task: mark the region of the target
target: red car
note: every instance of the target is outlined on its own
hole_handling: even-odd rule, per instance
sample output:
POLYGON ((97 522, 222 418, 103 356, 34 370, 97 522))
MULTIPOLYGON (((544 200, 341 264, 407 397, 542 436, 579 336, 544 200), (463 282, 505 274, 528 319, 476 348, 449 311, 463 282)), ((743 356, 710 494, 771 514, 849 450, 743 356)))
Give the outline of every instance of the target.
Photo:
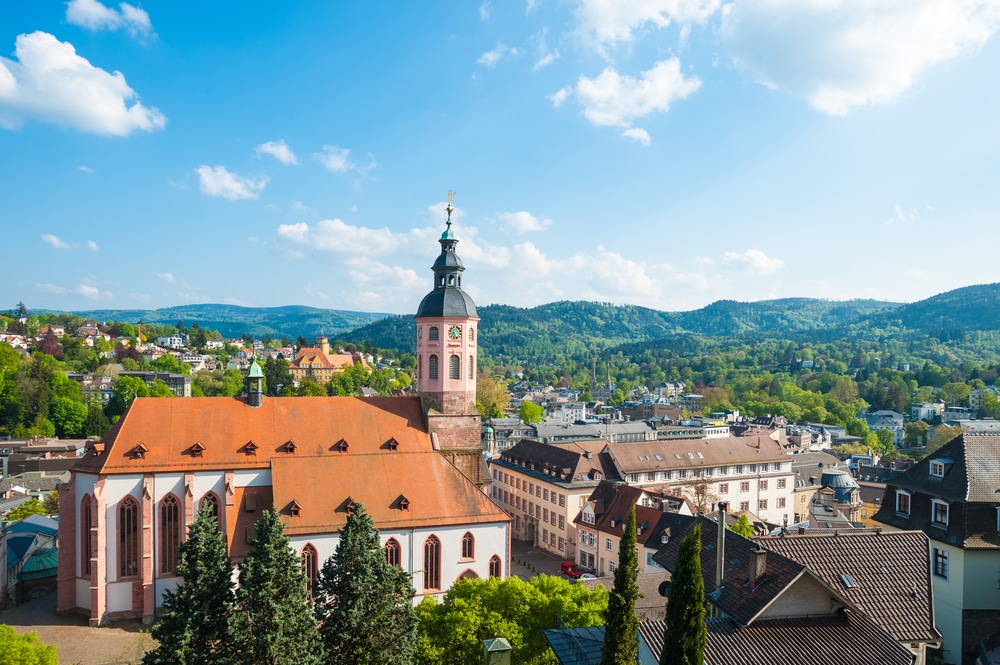
POLYGON ((563 561, 561 565, 561 572, 574 579, 578 579, 582 575, 584 571, 577 566, 573 561, 563 561))

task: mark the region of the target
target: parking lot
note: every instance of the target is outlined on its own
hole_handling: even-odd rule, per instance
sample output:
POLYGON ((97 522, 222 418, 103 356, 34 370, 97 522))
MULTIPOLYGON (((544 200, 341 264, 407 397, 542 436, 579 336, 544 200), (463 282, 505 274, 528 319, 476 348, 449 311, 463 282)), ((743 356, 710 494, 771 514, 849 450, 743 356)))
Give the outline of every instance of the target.
POLYGON ((512 540, 512 550, 511 573, 525 580, 539 574, 547 574, 569 579, 566 575, 561 572, 561 564, 564 559, 538 549, 523 541, 512 540))

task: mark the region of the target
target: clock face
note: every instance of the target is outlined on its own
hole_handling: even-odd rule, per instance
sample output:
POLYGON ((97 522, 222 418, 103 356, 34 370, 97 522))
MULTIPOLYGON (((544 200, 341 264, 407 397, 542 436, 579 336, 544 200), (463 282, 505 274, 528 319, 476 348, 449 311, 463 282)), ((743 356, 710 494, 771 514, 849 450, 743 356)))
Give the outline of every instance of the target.
POLYGON ((459 326, 451 326, 448 332, 450 339, 458 339, 461 337, 462 331, 459 326))

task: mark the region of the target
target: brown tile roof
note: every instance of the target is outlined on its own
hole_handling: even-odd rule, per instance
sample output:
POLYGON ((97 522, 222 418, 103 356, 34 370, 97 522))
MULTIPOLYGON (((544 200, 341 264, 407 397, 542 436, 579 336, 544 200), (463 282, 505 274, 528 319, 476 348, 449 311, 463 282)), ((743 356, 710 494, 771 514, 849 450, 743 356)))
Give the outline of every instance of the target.
POLYGON ((207 397, 202 398, 138 398, 105 436, 103 453, 89 452, 76 467, 78 471, 110 474, 218 469, 268 468, 272 459, 292 454, 303 456, 338 455, 333 449, 341 441, 347 442, 350 454, 386 452, 383 447, 391 437, 398 441, 398 452, 432 451, 419 397, 265 397, 260 408, 251 408, 243 399, 207 397), (140 459, 130 454, 139 443, 149 449, 140 459), (192 456, 190 449, 198 441, 205 447, 200 456, 192 456), (256 447, 256 455, 246 455, 247 444, 252 441, 256 447), (289 440, 295 443, 295 453, 286 452, 289 440))
POLYGON ((914 466, 888 481, 885 497, 874 519, 900 529, 920 529, 931 539, 968 549, 1000 549, 1000 534, 997 530, 996 507, 1000 499, 1000 434, 971 434, 965 433, 945 445, 914 466), (931 524, 931 501, 934 497, 950 502, 947 529, 931 524), (910 516, 896 514, 896 488, 912 493, 910 516), (942 479, 929 474, 931 461, 945 460, 945 472, 942 479))
POLYGON ((753 539, 768 550, 805 565, 826 583, 851 601, 868 617, 900 642, 936 641, 942 638, 935 628, 928 542, 927 537, 920 531, 881 532, 864 531, 860 532, 821 533, 799 536, 765 537, 753 539))
MULTIPOLYGON (((745 628, 726 618, 707 620, 708 637, 705 655, 705 665, 869 665, 876 663, 883 665, 911 665, 916 657, 874 624, 856 613, 842 610, 832 616, 760 620, 745 628)), ((662 650, 665 626, 663 621, 641 621, 640 634, 656 655, 662 650)))
POLYGON ((282 517, 286 533, 292 535, 339 532, 347 522, 349 500, 362 503, 380 529, 417 528, 434 525, 448 526, 509 521, 509 517, 465 476, 461 474, 441 455, 432 451, 405 452, 401 451, 363 454, 346 453, 313 457, 298 456, 276 457, 272 460, 272 477, 275 505, 282 517), (297 517, 293 517, 289 509, 294 500, 301 508, 297 517))
POLYGON ((619 443, 608 444, 608 450, 621 473, 635 473, 660 470, 689 469, 736 464, 748 464, 764 462, 789 461, 788 457, 774 441, 765 437, 760 439, 760 448, 756 438, 727 437, 707 439, 619 443))
POLYGON ((501 454, 500 462, 517 465, 522 470, 526 471, 530 470, 548 477, 554 482, 578 482, 583 481, 596 482, 595 475, 599 473, 601 478, 617 477, 615 469, 606 453, 601 452, 609 445, 603 440, 588 440, 548 444, 528 439, 522 439, 501 454))

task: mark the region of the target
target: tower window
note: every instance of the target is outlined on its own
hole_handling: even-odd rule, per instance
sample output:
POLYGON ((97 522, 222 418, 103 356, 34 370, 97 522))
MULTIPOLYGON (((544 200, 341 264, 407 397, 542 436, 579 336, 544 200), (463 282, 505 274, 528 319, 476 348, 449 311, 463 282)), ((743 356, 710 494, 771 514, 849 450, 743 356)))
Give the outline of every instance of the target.
POLYGON ((422 356, 418 356, 418 366, 417 368, 418 380, 422 379, 422 356))
POLYGON ((438 379, 438 356, 433 354, 429 356, 429 379, 434 380, 438 379))
POLYGON ((455 355, 451 355, 449 363, 449 378, 452 379, 456 379, 456 380, 460 378, 460 361, 459 356, 455 355))
POLYGON ((430 340, 439 340, 439 328, 435 326, 429 327, 428 338, 430 340))
POLYGON ((469 379, 475 379, 475 361, 474 356, 470 354, 468 361, 468 375, 469 379))

